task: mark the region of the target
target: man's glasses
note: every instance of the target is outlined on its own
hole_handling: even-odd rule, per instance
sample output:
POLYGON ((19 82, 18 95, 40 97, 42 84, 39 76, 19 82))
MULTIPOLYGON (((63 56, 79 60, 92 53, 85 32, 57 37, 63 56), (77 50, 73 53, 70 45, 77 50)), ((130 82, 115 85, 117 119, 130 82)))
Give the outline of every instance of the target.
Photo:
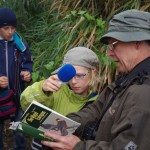
POLYGON ((90 73, 88 72, 86 73, 78 73, 73 77, 77 80, 79 80, 84 78, 90 73))
POLYGON ((116 41, 112 43, 107 45, 108 50, 112 50, 110 51, 114 50, 115 46, 118 42, 119 41, 116 41))

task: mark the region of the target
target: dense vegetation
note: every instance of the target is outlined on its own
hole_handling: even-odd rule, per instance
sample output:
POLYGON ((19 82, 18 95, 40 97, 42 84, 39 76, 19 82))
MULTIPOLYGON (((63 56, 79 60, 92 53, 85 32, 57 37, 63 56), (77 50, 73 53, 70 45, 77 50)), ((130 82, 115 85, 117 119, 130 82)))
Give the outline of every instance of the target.
MULTIPOLYGON (((97 53, 102 63, 102 77, 100 89, 105 85, 111 82, 114 78, 117 73, 115 69, 115 64, 109 60, 106 56, 106 51, 105 47, 99 41, 100 38, 104 33, 107 29, 108 21, 113 15, 124 10, 131 9, 137 9, 141 10, 150 11, 150 0, 0 0, 0 7, 9 7, 13 8, 17 15, 18 23, 17 31, 21 34, 24 39, 29 43, 34 62, 34 67, 32 77, 34 82, 48 77, 52 71, 60 65, 63 57, 67 50, 76 46, 85 46, 90 48, 97 53)), ((13 144, 12 137, 12 132, 8 130, 9 122, 6 122, 6 126, 4 130, 4 148, 8 150, 8 149, 12 149, 13 144)), ((27 149, 30 149, 30 138, 27 137, 27 149)))
POLYGON ((18 21, 18 26, 17 30, 30 45, 30 47, 34 62, 34 67, 32 77, 34 82, 39 80, 43 78, 47 78, 54 69, 58 67, 61 63, 63 57, 67 50, 76 46, 85 46, 90 48, 97 53, 102 63, 102 67, 101 71, 103 80, 101 80, 101 87, 108 83, 110 83, 115 76, 116 75, 115 64, 107 58, 105 53, 106 49, 99 41, 100 38, 104 33, 107 29, 108 20, 116 13, 124 10, 131 9, 137 9, 141 10, 150 11, 150 5, 149 0, 20 0, 22 1, 14 0, 1 0, 0 7, 9 7, 13 8, 17 15, 18 21))

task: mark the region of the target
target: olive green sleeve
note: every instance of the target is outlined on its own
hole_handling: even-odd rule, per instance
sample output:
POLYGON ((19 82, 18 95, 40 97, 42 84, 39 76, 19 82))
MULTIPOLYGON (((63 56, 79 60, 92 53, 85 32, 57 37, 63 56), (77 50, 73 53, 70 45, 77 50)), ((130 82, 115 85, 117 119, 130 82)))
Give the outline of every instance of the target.
POLYGON ((30 86, 29 86, 22 92, 20 100, 21 106, 24 112, 29 105, 30 105, 33 100, 37 101, 41 103, 46 106, 51 108, 53 104, 53 94, 48 94, 43 92, 42 87, 42 85, 44 81, 39 81, 41 82, 36 82, 30 86))

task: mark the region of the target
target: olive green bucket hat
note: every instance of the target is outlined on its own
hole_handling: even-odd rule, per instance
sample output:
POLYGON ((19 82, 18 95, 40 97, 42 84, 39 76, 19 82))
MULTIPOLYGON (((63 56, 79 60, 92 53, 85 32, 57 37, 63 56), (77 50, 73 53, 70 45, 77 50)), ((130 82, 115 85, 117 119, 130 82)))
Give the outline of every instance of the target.
POLYGON ((150 40, 150 13, 148 12, 140 11, 135 9, 131 9, 131 10, 124 11, 116 15, 115 14, 111 20, 110 19, 108 31, 100 40, 102 43, 107 44, 108 44, 108 39, 110 38, 114 38, 120 41, 125 42, 139 41, 150 40))

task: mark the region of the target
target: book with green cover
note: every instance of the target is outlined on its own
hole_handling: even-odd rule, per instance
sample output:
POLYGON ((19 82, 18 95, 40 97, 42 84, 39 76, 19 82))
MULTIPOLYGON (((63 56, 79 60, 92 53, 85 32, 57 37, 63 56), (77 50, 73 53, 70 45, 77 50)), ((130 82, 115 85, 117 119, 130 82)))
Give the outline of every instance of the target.
POLYGON ((70 134, 71 134, 79 127, 80 123, 78 123, 68 118, 49 108, 41 104, 36 101, 33 101, 24 113, 21 120, 23 121, 19 122, 11 122, 11 127, 10 125, 9 129, 17 130, 27 135, 37 138, 41 140, 45 140, 54 141, 53 139, 48 138, 44 136, 44 132, 48 131, 53 132, 60 135, 64 136, 70 134))

